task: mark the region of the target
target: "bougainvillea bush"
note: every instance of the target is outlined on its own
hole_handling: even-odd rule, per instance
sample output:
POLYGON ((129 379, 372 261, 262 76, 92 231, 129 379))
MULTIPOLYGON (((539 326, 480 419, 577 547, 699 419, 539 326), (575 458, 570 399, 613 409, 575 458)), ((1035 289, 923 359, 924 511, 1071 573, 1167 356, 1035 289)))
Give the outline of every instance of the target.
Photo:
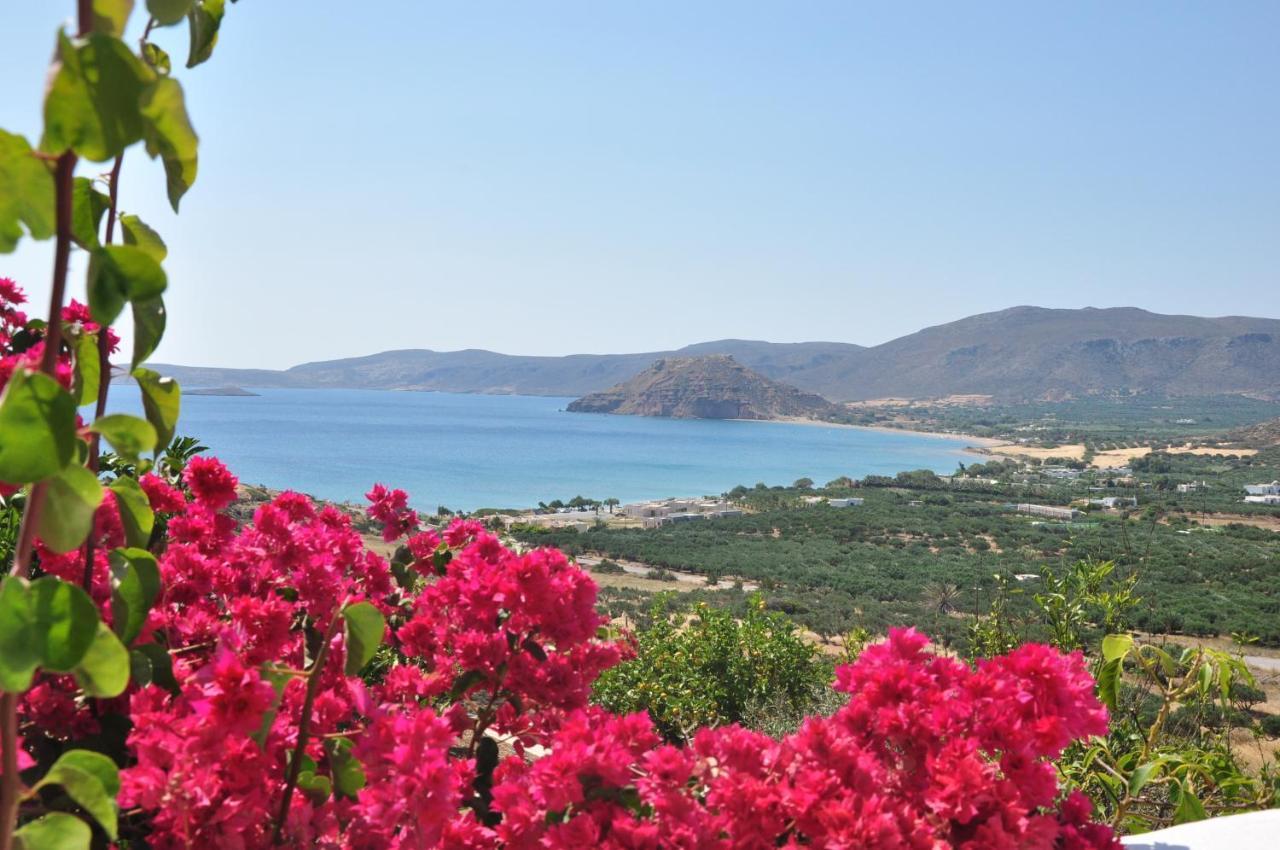
MULTIPOLYGON (((23 741, 33 753, 126 727, 120 779, 121 834, 159 848, 212 847, 464 847, 1110 847, 1111 830, 1089 824, 1090 803, 1077 793, 1063 798, 1051 760, 1073 739, 1105 732, 1107 720, 1080 659, 1032 644, 974 667, 928 653, 918 631, 897 631, 837 673, 836 686, 851 698, 833 717, 809 719, 795 735, 777 741, 733 726, 702 730, 685 749, 662 744, 647 714, 614 716, 588 704, 591 683, 626 650, 601 637, 593 580, 553 549, 516 554, 473 522, 457 521, 442 533, 414 531, 397 568, 367 550, 346 516, 288 492, 258 510, 251 525, 239 530, 221 512, 234 498, 235 478, 216 460, 197 459, 184 472, 185 493, 155 478, 144 483, 153 509, 168 515, 169 540, 158 560, 161 589, 135 641, 150 659, 168 657, 172 667, 112 701, 85 700, 68 676, 48 676, 24 696, 19 712, 23 741), (512 743, 512 753, 499 761, 495 737, 512 743), (364 669, 384 640, 375 673, 364 669), (351 626, 361 611, 376 628, 351 626)), ((414 527, 410 512, 388 506, 403 494, 377 490, 375 508, 396 531, 414 527)), ((122 546, 124 533, 110 508, 103 508, 95 532, 105 553, 122 546)), ((111 621, 109 556, 93 568, 103 618, 111 621)), ((41 566, 58 575, 79 576, 79 555, 41 554, 41 566)))

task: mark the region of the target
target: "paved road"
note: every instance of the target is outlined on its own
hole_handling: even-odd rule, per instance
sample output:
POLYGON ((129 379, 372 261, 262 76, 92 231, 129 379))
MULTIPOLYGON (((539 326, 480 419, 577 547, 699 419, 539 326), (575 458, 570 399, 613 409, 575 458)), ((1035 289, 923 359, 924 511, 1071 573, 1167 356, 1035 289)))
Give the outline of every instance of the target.
MULTIPOLYGON (((650 571, 658 568, 626 561, 615 561, 628 574, 639 577, 647 577, 650 571)), ((678 582, 702 586, 706 586, 706 578, 700 575, 679 571, 669 570, 675 577, 678 582)), ((579 564, 586 567, 596 566, 600 561, 600 557, 583 555, 576 558, 579 564)), ((753 592, 759 588, 758 584, 744 581, 741 588, 747 592, 753 592)), ((731 579, 725 579, 723 583, 727 585, 733 584, 731 579)))
POLYGON ((1271 672, 1280 672, 1280 658, 1248 655, 1244 655, 1243 659, 1249 666, 1264 670, 1271 672))

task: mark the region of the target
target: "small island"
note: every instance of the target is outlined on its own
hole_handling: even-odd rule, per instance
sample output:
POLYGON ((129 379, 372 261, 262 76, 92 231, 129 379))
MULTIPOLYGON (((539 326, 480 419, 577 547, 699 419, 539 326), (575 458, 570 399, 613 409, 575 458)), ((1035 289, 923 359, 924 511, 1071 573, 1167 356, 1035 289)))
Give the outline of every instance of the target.
POLYGON ((738 419, 761 420, 794 419, 832 420, 842 412, 838 406, 817 395, 768 378, 738 363, 727 354, 697 357, 660 359, 640 374, 609 389, 582 397, 569 404, 568 411, 696 419, 738 419))
POLYGON ((200 388, 185 390, 184 394, 190 396, 215 396, 238 397, 259 397, 261 394, 236 386, 222 386, 224 387, 206 388, 200 388))

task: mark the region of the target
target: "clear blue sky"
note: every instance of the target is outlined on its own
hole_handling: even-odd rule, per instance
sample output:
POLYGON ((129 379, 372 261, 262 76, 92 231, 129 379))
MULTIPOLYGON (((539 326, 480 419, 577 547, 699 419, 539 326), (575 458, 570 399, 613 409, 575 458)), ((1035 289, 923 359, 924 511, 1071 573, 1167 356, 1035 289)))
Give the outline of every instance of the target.
MULTIPOLYGON (((151 221, 170 243, 170 330, 157 359, 196 364, 272 367, 399 347, 480 348, 537 354, 654 350, 726 336, 790 341, 824 339, 871 344, 965 315, 1027 303, 1062 307, 1134 305, 1167 313, 1280 315, 1280 3, 651 2, 321 2, 242 0, 229 8, 214 61, 180 75, 201 140, 200 178, 175 218, 164 204, 161 169, 135 148, 126 160, 121 205, 151 221)), ((0 126, 37 135, 44 68, 66 0, 10 0, 0 35, 0 126)), ((25 242, 0 268, 42 298, 48 286, 50 245, 25 242)), ((185 28, 162 36, 185 52, 185 28)))

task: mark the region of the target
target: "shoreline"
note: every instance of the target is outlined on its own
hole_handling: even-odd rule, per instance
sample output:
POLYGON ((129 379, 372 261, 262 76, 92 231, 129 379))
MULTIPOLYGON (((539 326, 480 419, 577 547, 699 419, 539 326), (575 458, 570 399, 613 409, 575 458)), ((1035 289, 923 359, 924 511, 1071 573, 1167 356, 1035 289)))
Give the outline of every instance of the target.
POLYGON ((849 423, 840 423, 802 417, 784 417, 772 419, 733 419, 724 421, 759 423, 777 423, 850 429, 942 439, 970 441, 975 452, 986 453, 981 450, 1007 444, 1007 441, 968 434, 918 430, 882 425, 860 425, 849 423))

